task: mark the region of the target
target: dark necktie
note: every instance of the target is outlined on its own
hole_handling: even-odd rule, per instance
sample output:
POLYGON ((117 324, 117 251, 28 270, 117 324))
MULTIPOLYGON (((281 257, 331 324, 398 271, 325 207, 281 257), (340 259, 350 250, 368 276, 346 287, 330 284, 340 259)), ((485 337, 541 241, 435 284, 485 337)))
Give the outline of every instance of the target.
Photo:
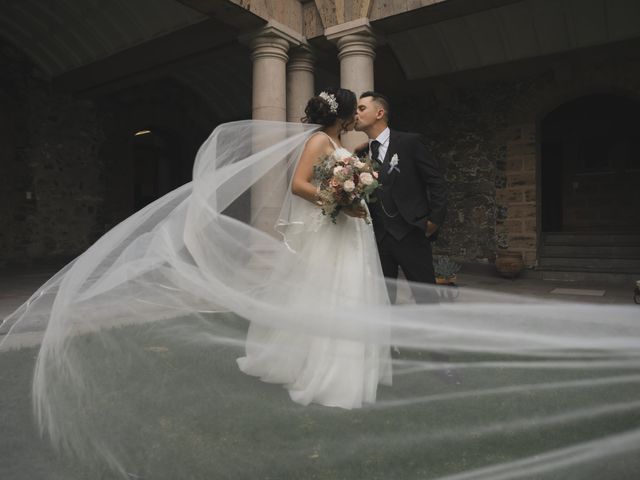
POLYGON ((372 159, 381 163, 378 157, 379 156, 380 142, 376 140, 373 140, 370 145, 372 159))

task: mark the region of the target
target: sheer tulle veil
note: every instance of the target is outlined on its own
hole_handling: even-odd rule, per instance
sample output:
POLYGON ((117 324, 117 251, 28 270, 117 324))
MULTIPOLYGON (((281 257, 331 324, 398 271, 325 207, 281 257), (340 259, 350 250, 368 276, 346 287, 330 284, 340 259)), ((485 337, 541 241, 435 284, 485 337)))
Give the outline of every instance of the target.
MULTIPOLYGON (((640 318, 637 307, 550 302, 461 288, 453 296, 450 289, 428 286, 441 301, 417 306, 407 293, 397 305, 384 307, 344 302, 344 308, 328 309, 324 299, 337 293, 312 276, 303 285, 289 272, 305 260, 296 253, 296 234, 313 205, 283 192, 306 142, 318 126, 264 121, 242 121, 219 125, 197 153, 192 182, 174 190, 119 224, 42 286, 26 303, 3 321, 0 359, 9 357, 27 339, 41 331, 32 387, 35 417, 41 432, 66 456, 77 460, 90 478, 354 478, 518 479, 523 478, 633 478, 640 470, 640 318), (393 361, 394 386, 380 387, 376 404, 351 411, 313 405, 304 407, 291 402, 281 386, 265 384, 238 371, 235 361, 244 351, 248 321, 282 330, 398 346, 402 354, 393 361), (450 383, 437 372, 451 368, 459 381, 450 383), (293 295, 305 297, 304 304, 283 301, 293 295)), ((400 292, 410 292, 406 284, 398 283, 400 292)))

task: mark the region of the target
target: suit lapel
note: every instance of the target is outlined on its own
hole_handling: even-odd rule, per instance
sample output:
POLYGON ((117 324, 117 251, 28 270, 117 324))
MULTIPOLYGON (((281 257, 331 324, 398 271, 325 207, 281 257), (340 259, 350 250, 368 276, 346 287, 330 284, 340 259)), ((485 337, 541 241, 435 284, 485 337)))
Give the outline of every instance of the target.
POLYGON ((394 137, 395 137, 394 132, 393 130, 390 130, 389 142, 388 147, 383 160, 382 165, 385 166, 388 164, 392 155, 392 150, 395 146, 394 137))
POLYGON ((384 159, 383 163, 381 168, 384 170, 384 174, 388 184, 391 186, 394 182, 398 172, 394 170, 394 171, 389 174, 390 159, 391 159, 393 155, 397 153, 396 149, 397 147, 396 135, 394 130, 390 130, 389 143, 384 159))

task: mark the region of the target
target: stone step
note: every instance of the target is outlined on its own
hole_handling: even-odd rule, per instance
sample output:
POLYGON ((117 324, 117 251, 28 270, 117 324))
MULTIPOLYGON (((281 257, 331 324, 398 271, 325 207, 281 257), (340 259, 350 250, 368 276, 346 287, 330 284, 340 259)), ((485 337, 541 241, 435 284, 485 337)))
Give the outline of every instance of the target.
POLYGON ((561 270, 539 270, 535 272, 536 278, 551 281, 574 282, 597 284, 600 285, 605 284, 617 284, 629 286, 629 301, 631 302, 632 295, 636 280, 640 280, 640 274, 609 272, 589 272, 561 270))
POLYGON ((604 234, 582 233, 548 232, 542 233, 542 241, 543 245, 563 245, 618 246, 640 246, 640 234, 604 234))
POLYGON ((640 259, 618 258, 571 257, 555 257, 541 256, 538 260, 538 265, 541 270, 559 270, 605 272, 636 273, 640 274, 640 259))
POLYGON ((543 244, 541 252, 541 256, 548 257, 570 257, 593 258, 619 258, 640 259, 640 245, 565 245, 543 244))

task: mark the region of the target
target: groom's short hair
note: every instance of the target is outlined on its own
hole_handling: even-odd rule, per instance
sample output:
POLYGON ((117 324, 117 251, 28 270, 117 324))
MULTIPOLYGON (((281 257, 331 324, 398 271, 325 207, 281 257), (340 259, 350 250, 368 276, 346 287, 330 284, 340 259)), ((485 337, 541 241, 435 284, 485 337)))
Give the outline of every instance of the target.
POLYGON ((371 97, 376 102, 381 105, 385 112, 385 119, 389 122, 390 107, 390 103, 388 99, 385 95, 378 92, 372 91, 366 91, 360 95, 360 98, 371 97))

